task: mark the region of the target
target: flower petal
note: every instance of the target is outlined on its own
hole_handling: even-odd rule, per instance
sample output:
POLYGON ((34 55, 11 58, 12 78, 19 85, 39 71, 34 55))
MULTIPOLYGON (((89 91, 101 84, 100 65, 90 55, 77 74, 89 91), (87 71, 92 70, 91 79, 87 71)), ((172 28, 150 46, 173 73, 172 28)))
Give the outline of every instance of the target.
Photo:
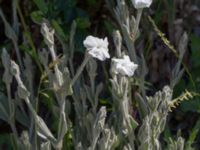
POLYGON ((110 58, 110 56, 108 52, 109 51, 103 48, 98 49, 100 48, 94 48, 88 52, 91 56, 100 60, 103 61, 107 58, 110 58))
POLYGON ((91 36, 87 36, 85 40, 83 42, 84 46, 88 49, 92 49, 92 48, 97 46, 98 42, 96 37, 91 36))
POLYGON ((129 56, 125 55, 124 54, 123 58, 119 59, 116 58, 112 58, 112 72, 116 74, 126 75, 130 77, 131 76, 133 76, 136 69, 137 69, 138 65, 133 63, 132 61, 131 63, 129 56))
POLYGON ((138 9, 145 8, 146 7, 150 7, 150 6, 152 2, 152 0, 132 0, 132 2, 135 8, 138 9))
POLYGON ((93 57, 98 59, 102 61, 106 59, 106 58, 110 58, 110 56, 108 52, 108 42, 107 38, 101 39, 96 37, 90 36, 86 37, 86 38, 83 43, 86 48, 88 52, 88 54, 89 54, 93 57))

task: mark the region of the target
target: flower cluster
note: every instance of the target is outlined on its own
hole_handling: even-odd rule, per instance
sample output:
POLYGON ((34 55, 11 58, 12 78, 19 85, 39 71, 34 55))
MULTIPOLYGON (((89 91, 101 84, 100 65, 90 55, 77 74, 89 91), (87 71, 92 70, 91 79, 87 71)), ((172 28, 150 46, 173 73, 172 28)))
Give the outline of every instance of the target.
MULTIPOLYGON (((107 38, 102 39, 89 35, 91 36, 87 36, 83 43, 86 48, 88 54, 93 57, 98 59, 101 61, 103 61, 110 57, 109 53, 108 52, 108 43, 109 45, 107 38)), ((111 69, 114 74, 118 74, 125 75, 129 76, 129 77, 134 75, 135 70, 137 69, 138 65, 131 61, 129 57, 130 56, 124 55, 123 58, 112 58, 112 69, 111 69)), ((152 0, 131 0, 132 2, 132 3, 136 9, 142 9, 146 7, 150 7, 152 0)), ((140 14, 138 18, 140 18, 141 14, 140 14)), ((141 19, 136 19, 139 20, 141 19)))
MULTIPOLYGON (((108 43, 107 38, 102 39, 92 36, 87 36, 83 43, 86 48, 89 55, 102 61, 103 61, 107 58, 110 58, 110 56, 108 52, 108 43)), ((112 58, 112 69, 111 69, 113 73, 118 74, 125 75, 129 76, 129 77, 134 75, 135 70, 137 69, 138 65, 133 63, 130 59, 129 56, 125 55, 124 54, 123 58, 112 58)))

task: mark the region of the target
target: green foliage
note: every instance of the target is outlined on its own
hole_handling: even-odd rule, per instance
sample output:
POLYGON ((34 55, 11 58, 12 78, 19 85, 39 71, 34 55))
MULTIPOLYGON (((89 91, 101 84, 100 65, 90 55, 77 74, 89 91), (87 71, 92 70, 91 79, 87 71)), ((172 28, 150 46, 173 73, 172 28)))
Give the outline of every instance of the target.
MULTIPOLYGON (((107 0, 105 5, 104 1, 90 0, 81 1, 75 0, 35 0, 24 3, 13 0, 12 12, 6 12, 2 5, 0 9, 1 20, 0 25, 4 26, 4 33, 6 37, 2 37, 0 48, 6 47, 1 54, 4 68, 0 71, 4 74, 0 83, 0 119, 9 124, 11 132, 4 134, 0 134, 0 149, 11 149, 15 148, 24 149, 35 149, 50 150, 51 148, 67 150, 73 149, 106 150, 122 149, 127 150, 139 149, 144 150, 156 149, 189 150, 199 147, 193 145, 199 136, 199 119, 188 125, 190 129, 182 130, 175 139, 174 137, 182 122, 177 120, 177 129, 170 128, 173 121, 167 119, 179 117, 175 110, 186 112, 191 111, 199 115, 200 109, 199 93, 200 87, 199 73, 200 64, 199 60, 200 56, 199 49, 200 37, 194 33, 186 32, 184 30, 193 31, 187 26, 182 30, 174 31, 176 22, 178 9, 180 4, 172 0, 168 1, 155 0, 151 9, 135 10, 130 1, 116 0, 107 0), (126 76, 114 75, 109 71, 110 61, 102 63, 88 56, 83 47, 83 41, 86 36, 93 35, 108 36, 111 56, 121 58, 124 54, 129 55, 132 61, 136 62, 139 66, 134 76, 130 78, 126 76), (161 91, 157 91, 158 87, 147 77, 152 73, 158 77, 150 63, 151 58, 154 65, 158 65, 157 72, 165 68, 166 72, 160 75, 167 76, 169 80, 168 85, 161 91), (168 51, 166 60, 157 61, 153 58, 162 58, 163 54, 156 54, 164 51, 153 52, 158 47, 165 47, 168 51), (162 66, 163 61, 170 61, 170 65, 162 66), (176 33, 180 31, 180 37, 176 37, 171 33, 176 33), (190 64, 184 59, 189 55, 190 64), (190 45, 191 53, 187 52, 190 45), (83 62, 81 61, 84 53, 85 54, 83 62), (185 136, 189 131, 191 135, 185 136), (152 13, 152 18, 147 15, 152 13)), ((184 18, 180 12, 179 17, 184 18)), ((160 85, 164 86, 165 82, 160 85)))
POLYGON ((0 147, 1 149, 12 150, 13 149, 11 143, 10 145, 11 141, 11 138, 9 134, 0 134, 0 147))

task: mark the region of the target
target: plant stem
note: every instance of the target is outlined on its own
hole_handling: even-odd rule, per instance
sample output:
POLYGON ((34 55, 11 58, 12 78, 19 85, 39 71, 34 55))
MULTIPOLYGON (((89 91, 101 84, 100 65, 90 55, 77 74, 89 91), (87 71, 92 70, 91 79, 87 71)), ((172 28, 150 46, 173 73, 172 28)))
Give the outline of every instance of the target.
POLYGON ((86 53, 84 60, 76 73, 76 74, 72 80, 71 84, 73 87, 74 84, 77 80, 84 68, 89 60, 90 60, 91 56, 86 53))
POLYGON ((136 35, 138 33, 139 25, 141 18, 143 10, 144 9, 138 9, 137 12, 136 23, 136 27, 135 30, 136 28, 135 33, 136 35))

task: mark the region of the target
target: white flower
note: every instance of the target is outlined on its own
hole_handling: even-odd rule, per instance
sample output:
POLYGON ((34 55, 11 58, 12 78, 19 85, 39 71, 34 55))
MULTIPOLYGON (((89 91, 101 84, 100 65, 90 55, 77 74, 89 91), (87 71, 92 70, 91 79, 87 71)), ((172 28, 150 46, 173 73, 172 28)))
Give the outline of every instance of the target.
POLYGON ((107 38, 102 39, 92 36, 87 36, 83 43, 87 50, 90 56, 91 55, 93 57, 98 59, 102 61, 106 59, 106 58, 110 58, 110 56, 108 52, 108 43, 107 38))
POLYGON ((112 69, 113 73, 118 74, 125 75, 129 76, 129 77, 134 75, 135 70, 137 69, 138 65, 133 63, 132 61, 131 63, 129 56, 125 55, 124 55, 122 59, 114 58, 112 58, 112 69))
POLYGON ((145 8, 146 7, 150 7, 150 6, 152 2, 152 0, 132 0, 132 2, 135 8, 138 9, 145 8))

